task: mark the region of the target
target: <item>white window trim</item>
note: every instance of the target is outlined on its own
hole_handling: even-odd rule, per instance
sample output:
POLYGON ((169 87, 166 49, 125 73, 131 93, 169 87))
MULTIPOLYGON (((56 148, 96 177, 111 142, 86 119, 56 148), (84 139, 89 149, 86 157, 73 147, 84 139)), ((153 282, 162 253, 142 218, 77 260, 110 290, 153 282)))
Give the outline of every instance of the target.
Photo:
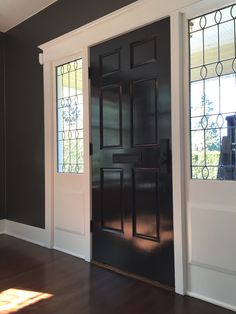
MULTIPOLYGON (((185 160, 186 160, 185 164, 186 180, 196 180, 191 178, 191 166, 190 162, 191 158, 190 149, 190 131, 189 98, 190 100, 189 87, 190 83, 189 78, 189 60, 188 37, 188 21, 196 17, 203 15, 207 13, 219 9, 217 8, 225 7, 230 5, 235 4, 235 0, 208 0, 207 3, 204 0, 184 10, 183 41, 183 48, 184 62, 183 66, 184 70, 184 113, 184 117, 187 117, 184 122, 185 136, 185 160)), ((222 184, 222 181, 216 180, 214 181, 218 183, 222 184)), ((229 181, 223 181, 227 183, 229 181)))
MULTIPOLYGON (((52 67, 53 67, 52 71, 54 72, 53 79, 53 105, 54 103, 53 110, 54 123, 55 129, 53 130, 54 136, 54 147, 56 155, 58 153, 57 130, 57 108, 55 104, 57 103, 57 97, 56 93, 57 91, 56 87, 57 85, 56 68, 61 65, 66 64, 74 60, 82 59, 82 76, 83 86, 87 84, 88 71, 87 68, 87 60, 85 65, 84 63, 84 58, 87 59, 84 51, 78 51, 76 54, 68 56, 62 59, 56 61, 52 63, 52 67)), ((76 173, 77 172, 58 172, 58 163, 57 158, 54 162, 54 170, 57 174, 62 176, 65 175, 80 175, 78 176, 83 175, 88 173, 89 165, 87 161, 88 160, 87 156, 85 156, 84 157, 84 170, 85 171, 76 173)), ((88 113, 84 105, 84 101, 86 100, 86 105, 88 102, 86 99, 86 94, 85 96, 83 92, 83 111, 86 110, 83 114, 83 130, 85 130, 87 125, 89 125, 89 122, 85 119, 88 115, 88 113)), ((90 140, 89 134, 88 133, 88 138, 83 138, 83 151, 85 155, 86 155, 86 149, 85 142, 90 140)))
MULTIPOLYGON (((41 57, 44 68, 44 95, 45 117, 45 197, 47 246, 52 248, 53 238, 52 230, 53 214, 53 171, 52 167, 53 163, 52 149, 53 145, 53 112, 52 108, 53 100, 53 81, 52 62, 74 54, 83 49, 86 55, 84 58, 84 67, 88 69, 89 61, 88 50, 90 46, 151 23, 167 16, 171 17, 171 65, 172 122, 172 148, 173 192, 174 235, 175 265, 175 292, 182 294, 186 293, 187 268, 186 261, 186 239, 185 190, 184 179, 185 175, 184 158, 184 135, 183 120, 184 116, 183 109, 183 55, 182 50, 183 44, 182 40, 183 36, 182 12, 186 11, 182 8, 195 2, 198 0, 177 0, 168 2, 164 0, 138 0, 138 1, 102 18, 90 23, 39 47, 43 50, 43 58, 41 57)), ((89 82, 87 79, 87 86, 84 86, 85 106, 89 104, 90 91, 89 90, 89 82)), ((86 230, 89 231, 90 218, 91 212, 86 214, 86 230)), ((89 253, 91 249, 91 241, 87 244, 89 253)), ((86 260, 90 260, 90 255, 88 255, 86 260)))
MULTIPOLYGON (((53 76, 54 81, 53 86, 54 84, 54 104, 58 103, 57 102, 57 82, 56 69, 57 67, 71 62, 72 61, 81 59, 82 61, 82 75, 83 87, 85 82, 86 84, 87 78, 87 68, 85 74, 83 55, 83 51, 78 51, 78 53, 74 55, 61 59, 63 60, 58 60, 55 62, 53 62, 54 74, 55 72, 54 78, 53 76)), ((81 172, 68 172, 58 171, 58 158, 57 159, 54 164, 55 167, 54 170, 58 175, 74 175, 78 176, 86 174, 88 168, 89 167, 85 168, 85 160, 87 159, 84 155, 83 164, 84 170, 81 172)), ((54 132, 55 138, 55 151, 58 157, 58 132, 57 127, 54 132)), ((54 121, 56 127, 58 122, 57 119, 57 106, 55 107, 54 105, 54 116, 55 120, 54 121)), ((83 115, 83 130, 85 129, 87 124, 85 123, 84 118, 88 115, 84 114, 83 115)), ((85 140, 83 136, 83 152, 84 154, 86 148, 85 145, 85 140)), ((83 109, 87 110, 85 109, 83 103, 83 109)), ((83 94, 83 98, 84 100, 84 96, 83 94)))

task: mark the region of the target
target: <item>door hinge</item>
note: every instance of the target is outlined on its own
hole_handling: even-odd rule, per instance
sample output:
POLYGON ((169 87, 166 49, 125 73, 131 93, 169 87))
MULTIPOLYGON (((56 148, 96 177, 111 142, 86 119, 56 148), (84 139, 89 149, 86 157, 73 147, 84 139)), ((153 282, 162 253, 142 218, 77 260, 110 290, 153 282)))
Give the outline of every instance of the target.
POLYGON ((89 153, 91 157, 93 154, 93 145, 90 141, 90 144, 89 153))
POLYGON ((92 234, 93 230, 93 220, 90 220, 90 231, 92 234))

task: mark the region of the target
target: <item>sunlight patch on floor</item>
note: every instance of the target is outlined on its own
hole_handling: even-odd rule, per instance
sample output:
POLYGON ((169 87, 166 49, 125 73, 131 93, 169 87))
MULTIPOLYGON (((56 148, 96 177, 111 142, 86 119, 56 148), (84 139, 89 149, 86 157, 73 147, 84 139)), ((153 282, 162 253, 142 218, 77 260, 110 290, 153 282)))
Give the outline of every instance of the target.
POLYGON ((16 312, 19 310, 36 303, 42 300, 44 300, 52 297, 54 295, 41 292, 30 291, 26 290, 14 289, 9 289, 0 293, 0 313, 3 314, 7 314, 16 312))

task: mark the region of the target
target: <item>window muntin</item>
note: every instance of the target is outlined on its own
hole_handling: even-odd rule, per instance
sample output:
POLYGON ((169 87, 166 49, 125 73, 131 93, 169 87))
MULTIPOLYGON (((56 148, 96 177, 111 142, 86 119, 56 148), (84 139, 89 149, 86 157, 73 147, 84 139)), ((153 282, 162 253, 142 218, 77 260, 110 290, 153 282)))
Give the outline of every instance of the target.
POLYGON ((236 5, 226 7, 190 20, 189 21, 190 72, 190 121, 191 127, 191 177, 194 179, 209 179, 236 180, 236 20, 236 5))
POLYGON ((83 97, 82 74, 82 59, 78 59, 73 61, 66 63, 56 67, 57 87, 57 169, 58 173, 84 173, 84 142, 83 119, 83 97))

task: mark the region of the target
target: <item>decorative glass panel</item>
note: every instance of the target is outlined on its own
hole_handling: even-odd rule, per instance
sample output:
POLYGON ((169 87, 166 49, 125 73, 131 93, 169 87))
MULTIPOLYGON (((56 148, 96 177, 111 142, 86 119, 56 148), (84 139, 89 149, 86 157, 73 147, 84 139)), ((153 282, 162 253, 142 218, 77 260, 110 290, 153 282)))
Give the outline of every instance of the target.
POLYGON ((84 151, 83 118, 83 97, 82 74, 82 59, 78 59, 62 65, 61 65, 56 68, 57 84, 57 154, 58 162, 57 169, 59 173, 84 173, 84 151))
POLYGON ((227 7, 193 19, 189 21, 190 70, 190 104, 191 126, 191 177, 194 179, 203 179, 236 180, 236 75, 236 5, 232 5, 227 7))

